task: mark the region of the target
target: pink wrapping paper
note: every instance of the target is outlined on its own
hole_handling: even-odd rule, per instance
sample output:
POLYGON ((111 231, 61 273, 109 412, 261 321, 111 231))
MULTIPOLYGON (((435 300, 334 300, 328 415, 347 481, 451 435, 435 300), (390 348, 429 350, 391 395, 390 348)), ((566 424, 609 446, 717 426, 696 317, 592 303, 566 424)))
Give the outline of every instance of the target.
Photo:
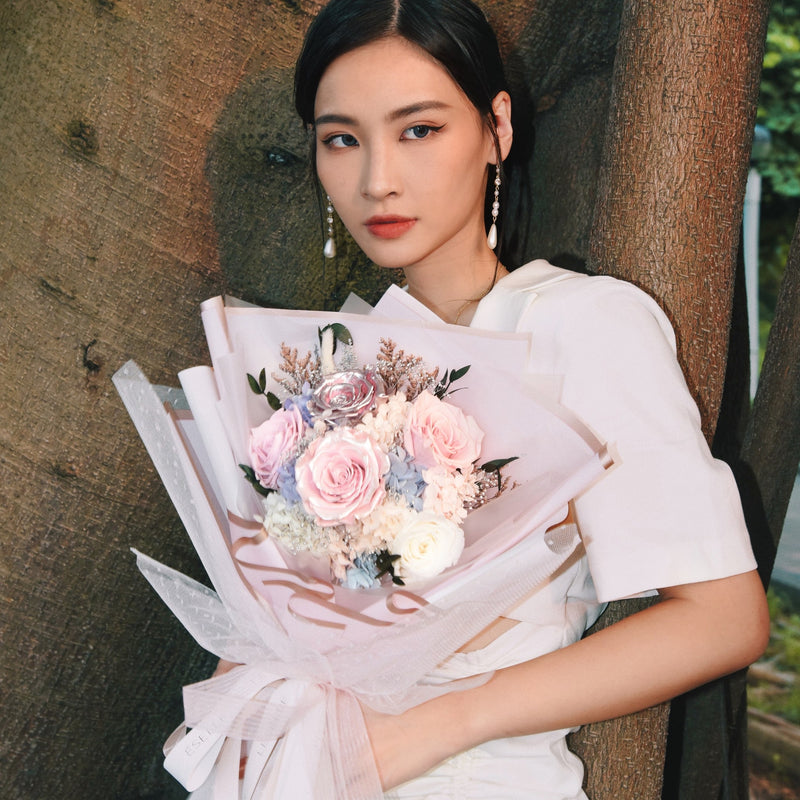
POLYGON ((131 361, 113 378, 214 586, 215 592, 137 552, 138 567, 200 645, 220 657, 243 665, 226 675, 184 688, 185 726, 168 741, 166 766, 190 791, 203 786, 204 796, 231 798, 307 797, 316 800, 357 800, 382 797, 359 705, 395 714, 435 696, 488 678, 437 686, 425 685, 424 676, 522 598, 544 585, 579 543, 572 527, 550 528, 565 516, 567 503, 600 477, 609 463, 604 447, 576 418, 535 387, 543 383, 527 372, 530 341, 526 335, 482 332, 436 322, 394 290, 378 308, 391 308, 392 320, 378 315, 277 311, 224 303, 219 297, 202 304, 212 365, 181 372, 182 391, 151 386, 131 361), (369 363, 378 351, 380 337, 390 335, 402 348, 443 369, 472 365, 454 402, 477 419, 486 434, 481 460, 518 455, 503 473, 518 486, 468 515, 465 525, 466 546, 459 563, 425 584, 360 591, 330 584, 310 560, 290 556, 260 532, 258 499, 236 465, 247 462, 247 434, 271 412, 247 387, 245 375, 276 371, 282 341, 303 351, 312 347, 318 327, 341 321, 352 333, 360 363, 369 363), (247 755, 243 781, 238 779, 241 754, 247 755))

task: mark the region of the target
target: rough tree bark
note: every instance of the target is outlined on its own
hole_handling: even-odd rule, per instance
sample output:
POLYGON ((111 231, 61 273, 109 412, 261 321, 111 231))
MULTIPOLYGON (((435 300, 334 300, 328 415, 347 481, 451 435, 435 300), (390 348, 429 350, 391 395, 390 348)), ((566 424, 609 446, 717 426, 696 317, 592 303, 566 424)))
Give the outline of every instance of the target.
MULTIPOLYGON (((178 798, 184 793, 160 770, 159 744, 180 718, 180 685, 207 675, 210 660, 183 634, 134 570, 129 545, 197 575, 198 564, 108 378, 127 358, 134 357, 152 379, 173 384, 176 371, 206 358, 196 311, 200 300, 224 290, 272 305, 334 306, 354 285, 370 295, 387 280, 346 244, 334 268, 323 265, 318 200, 310 187, 307 140, 289 105, 291 70, 302 32, 322 0, 148 0, 9 0, 0 10, 0 375, 0 503, 5 512, 0 553, 0 682, 5 721, 0 739, 0 796, 20 800, 50 797, 178 798)), ((535 254, 574 264, 586 260, 622 0, 487 0, 483 4, 499 31, 517 93, 519 156, 530 161, 527 182, 515 190, 522 209, 516 261, 535 254)), ((674 272, 717 252, 724 273, 733 244, 694 237, 698 257, 673 258, 665 211, 645 231, 631 219, 619 226, 627 176, 632 177, 628 208, 640 206, 649 174, 614 155, 625 136, 640 136, 611 116, 617 137, 606 152, 604 178, 614 225, 597 223, 594 240, 601 244, 619 229, 645 249, 637 256, 595 250, 597 265, 616 263, 636 280, 639 262, 658 288, 678 282, 674 272)), ((718 173, 730 196, 703 182, 673 198, 699 230, 708 228, 701 215, 718 208, 722 231, 732 236, 741 186, 732 162, 744 164, 746 141, 736 139, 746 107, 732 103, 730 123, 703 93, 712 87, 715 102, 742 88, 697 82, 692 66, 674 99, 692 98, 698 119, 714 121, 696 132, 714 131, 729 148, 718 173)), ((725 56, 710 44, 714 27, 735 8, 742 26, 728 33, 752 42, 756 3, 727 1, 669 10, 669 19, 653 17, 667 41, 678 35, 673 61, 696 35, 710 63, 725 56)), ((617 760, 648 764, 624 796, 614 768, 589 770, 595 798, 654 797, 660 744, 645 749, 645 714, 617 760)), ((725 324, 724 296, 712 328, 669 295, 666 303, 686 342, 704 330, 717 374, 723 359, 717 324, 725 324)), ((647 65, 652 86, 660 65, 639 53, 638 9, 654 14, 653 3, 627 7, 623 37, 631 36, 630 75, 647 65)), ((717 261, 687 273, 693 293, 711 296, 717 261)), ((625 75, 617 60, 615 109, 625 108, 625 75)), ((654 143, 661 140, 660 118, 638 120, 654 143)), ((728 75, 738 75, 739 62, 726 66, 728 75)))
POLYGON ((612 108, 599 187, 591 254, 592 267, 636 282, 659 300, 676 328, 680 358, 690 389, 700 408, 707 439, 713 436, 723 390, 736 259, 768 7, 766 0, 718 0, 712 3, 681 2, 669 5, 631 0, 625 4, 617 57, 612 108))
MULTIPOLYGON (((777 303, 755 399, 744 433, 739 457, 733 462, 762 580, 768 586, 800 458, 800 288, 800 216, 797 223, 777 303)), ((745 717, 747 709, 745 674, 729 682, 727 698, 730 720, 739 720, 745 717)), ((733 765, 746 763, 746 740, 732 734, 731 759, 733 765)), ((747 787, 739 782, 731 796, 737 800, 747 800, 747 787)), ((741 351, 744 359, 747 351, 743 344, 741 351)))
MULTIPOLYGON (((635 282, 659 300, 676 328, 680 361, 692 393, 700 409, 707 438, 713 437, 723 392, 739 234, 768 10, 765 0, 725 0, 704 4, 684 2, 669 5, 625 0, 615 68, 611 106, 592 237, 591 267, 635 282)), ((718 798, 724 784, 734 788, 738 799, 746 789, 746 764, 740 758, 730 775, 727 754, 730 740, 743 741, 744 718, 736 718, 730 728, 721 708, 731 692, 724 680, 676 701, 664 797, 691 800, 718 798)))
POLYGON ((165 735, 180 719, 180 685, 208 674, 210 661, 167 615, 135 571, 128 548, 133 544, 161 559, 198 573, 195 558, 111 385, 110 376, 128 357, 135 357, 154 380, 174 382, 175 371, 204 358, 197 303, 223 288, 204 166, 207 140, 224 101, 245 75, 269 64, 290 65, 305 15, 261 3, 65 1, 60 2, 9 2, 0 9, 0 127, 0 283, 2 287, 0 504, 4 508, 0 565, 1 678, 3 715, 0 796, 14 800, 66 797, 105 798, 180 797, 186 795, 161 769, 159 751, 165 735), (269 47, 265 30, 276 36, 269 47))

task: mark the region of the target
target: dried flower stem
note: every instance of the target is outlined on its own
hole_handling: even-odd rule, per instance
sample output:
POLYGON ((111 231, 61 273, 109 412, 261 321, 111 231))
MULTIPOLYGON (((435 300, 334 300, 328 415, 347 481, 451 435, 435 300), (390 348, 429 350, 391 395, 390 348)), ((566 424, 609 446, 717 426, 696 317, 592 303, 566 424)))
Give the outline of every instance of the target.
POLYGON ((437 367, 426 371, 423 359, 418 356, 407 355, 403 349, 399 349, 393 339, 381 338, 381 348, 377 358, 376 369, 386 385, 387 393, 392 394, 402 391, 410 402, 425 390, 435 387, 439 371, 437 367))

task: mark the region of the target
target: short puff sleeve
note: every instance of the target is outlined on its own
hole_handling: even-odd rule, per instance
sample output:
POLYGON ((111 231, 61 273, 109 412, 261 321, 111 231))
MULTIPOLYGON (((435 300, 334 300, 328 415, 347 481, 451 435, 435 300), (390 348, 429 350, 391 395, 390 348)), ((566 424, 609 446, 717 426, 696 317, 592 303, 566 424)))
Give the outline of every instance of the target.
POLYGON ((728 466, 712 457, 701 430, 700 417, 676 359, 674 336, 666 316, 651 298, 631 284, 609 277, 576 276, 537 288, 515 327, 532 332, 533 370, 563 377, 562 403, 576 413, 607 443, 616 463, 612 470, 575 500, 576 513, 599 601, 608 601, 674 585, 727 577, 756 568, 735 482, 728 466))

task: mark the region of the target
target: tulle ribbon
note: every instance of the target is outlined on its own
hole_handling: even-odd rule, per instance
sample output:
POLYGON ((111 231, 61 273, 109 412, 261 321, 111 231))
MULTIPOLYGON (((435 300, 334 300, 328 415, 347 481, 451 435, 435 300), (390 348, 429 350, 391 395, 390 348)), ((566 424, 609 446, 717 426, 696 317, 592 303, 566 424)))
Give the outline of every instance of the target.
POLYGON ((352 693, 334 689, 332 685, 284 676, 256 665, 243 665, 226 674, 186 688, 184 694, 186 722, 165 745, 165 768, 189 790, 199 789, 213 773, 213 796, 218 799, 267 797, 318 798, 322 800, 371 800, 382 797, 380 782, 372 762, 370 746, 358 701, 352 693))

